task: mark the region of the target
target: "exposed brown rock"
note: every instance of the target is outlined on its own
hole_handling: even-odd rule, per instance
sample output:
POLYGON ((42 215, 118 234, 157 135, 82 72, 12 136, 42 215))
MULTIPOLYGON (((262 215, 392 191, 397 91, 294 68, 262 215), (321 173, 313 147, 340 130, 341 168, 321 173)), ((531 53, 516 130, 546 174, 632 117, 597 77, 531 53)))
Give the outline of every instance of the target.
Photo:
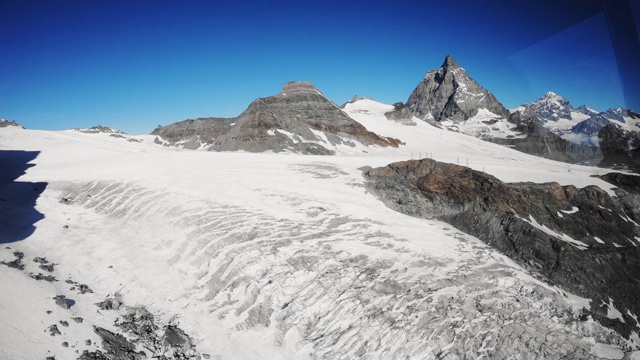
POLYGON ((491 245, 521 264, 568 291, 592 300, 590 310, 598 321, 628 337, 637 324, 627 313, 640 314, 640 260, 638 241, 640 237, 640 219, 624 200, 612 197, 605 191, 595 186, 579 188, 551 183, 542 184, 528 183, 506 184, 490 175, 460 166, 426 159, 400 162, 365 172, 367 187, 391 208, 413 216, 434 217, 445 221, 491 245), (623 314, 624 322, 606 317, 608 312, 601 309, 603 302, 609 305, 609 298, 613 299, 616 308, 623 314))

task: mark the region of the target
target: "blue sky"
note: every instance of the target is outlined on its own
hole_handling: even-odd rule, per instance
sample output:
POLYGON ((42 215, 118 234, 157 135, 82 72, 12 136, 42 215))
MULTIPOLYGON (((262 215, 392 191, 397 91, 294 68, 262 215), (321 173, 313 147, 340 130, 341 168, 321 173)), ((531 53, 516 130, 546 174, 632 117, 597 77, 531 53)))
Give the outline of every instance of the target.
POLYGON ((285 82, 296 80, 311 81, 332 101, 341 104, 356 95, 369 96, 386 104, 406 100, 427 70, 439 68, 448 53, 509 109, 534 100, 551 90, 567 97, 575 107, 584 103, 601 111, 613 107, 626 107, 615 57, 600 1, 529 2, 519 1, 309 1, 305 0, 271 1, 56 1, 0 0, 0 116, 20 122, 25 127, 35 129, 65 129, 103 124, 134 134, 148 133, 158 126, 193 117, 231 117, 240 114, 254 98, 277 94, 285 82))

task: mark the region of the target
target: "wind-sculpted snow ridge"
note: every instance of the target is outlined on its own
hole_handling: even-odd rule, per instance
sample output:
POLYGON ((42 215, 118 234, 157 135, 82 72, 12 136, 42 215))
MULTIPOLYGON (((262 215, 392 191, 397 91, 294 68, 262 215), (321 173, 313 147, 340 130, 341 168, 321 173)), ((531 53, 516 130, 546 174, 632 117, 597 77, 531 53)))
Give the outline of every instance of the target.
MULTIPOLYGON (((276 204, 285 204, 300 216, 295 219, 281 217, 250 207, 191 197, 177 192, 125 182, 96 181, 83 183, 55 182, 50 193, 65 199, 62 212, 84 220, 67 230, 71 239, 75 228, 84 241, 73 242, 75 253, 92 253, 91 259, 77 259, 76 267, 101 269, 113 266, 108 272, 98 271, 94 275, 98 284, 119 287, 124 302, 147 304, 157 312, 177 315, 183 328, 193 336, 195 344, 214 359, 342 359, 369 358, 373 359, 510 358, 519 353, 533 359, 572 357, 588 359, 632 350, 628 342, 593 321, 580 305, 589 302, 534 280, 512 262, 471 236, 441 226, 438 221, 401 218, 412 223, 421 234, 419 243, 390 232, 391 224, 339 211, 310 197, 275 192, 266 195, 276 204), (106 227, 113 238, 103 238, 106 227)), ((301 163, 288 166, 291 174, 324 181, 348 179, 347 173, 327 163, 301 163)), ((361 184, 351 183, 358 190, 361 184)))
MULTIPOLYGON (((394 163, 382 168, 373 169, 364 174, 369 180, 367 187, 375 193, 391 208, 410 215, 441 219, 482 240, 548 280, 571 292, 592 300, 590 307, 585 310, 601 323, 614 329, 637 343, 639 326, 636 316, 640 311, 640 287, 636 281, 640 276, 640 227, 633 197, 614 198, 594 185, 580 189, 573 186, 561 186, 556 183, 539 184, 529 183, 506 184, 487 174, 456 165, 426 159, 394 163), (623 313, 613 317, 612 302, 623 313)), ((621 182, 628 183, 634 180, 625 178, 621 182)))

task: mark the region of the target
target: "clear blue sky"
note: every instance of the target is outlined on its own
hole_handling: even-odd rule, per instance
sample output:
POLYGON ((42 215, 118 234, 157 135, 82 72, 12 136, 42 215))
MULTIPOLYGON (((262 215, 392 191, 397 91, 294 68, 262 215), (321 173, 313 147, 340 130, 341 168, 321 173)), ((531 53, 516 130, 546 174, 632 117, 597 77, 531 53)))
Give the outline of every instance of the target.
POLYGON ((148 133, 158 126, 189 118, 216 116, 231 117, 240 114, 254 98, 277 94, 286 81, 301 80, 313 82, 327 97, 340 105, 355 95, 368 96, 385 103, 405 101, 428 69, 438 68, 448 53, 508 108, 533 101, 552 89, 578 106, 584 103, 599 110, 626 106, 613 50, 600 1, 530 1, 282 1, 98 1, 50 1, 0 0, 0 116, 20 122, 25 127, 35 129, 65 129, 103 124, 134 134, 148 133))

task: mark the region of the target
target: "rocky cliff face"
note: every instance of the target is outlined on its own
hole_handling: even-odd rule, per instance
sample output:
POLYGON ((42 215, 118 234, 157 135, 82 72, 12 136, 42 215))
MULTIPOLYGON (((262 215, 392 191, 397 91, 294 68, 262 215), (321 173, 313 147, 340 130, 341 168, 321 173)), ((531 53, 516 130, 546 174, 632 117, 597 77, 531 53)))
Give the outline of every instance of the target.
POLYGON ((436 121, 447 119, 455 121, 463 121, 475 116, 480 108, 486 109, 493 113, 506 119, 509 115, 508 111, 490 92, 483 88, 469 76, 463 68, 459 66, 451 56, 447 56, 440 69, 428 71, 424 78, 411 94, 406 104, 414 115, 422 119, 430 118, 436 121))
POLYGON ((616 165, 625 166, 630 166, 640 168, 640 132, 624 130, 623 128, 615 124, 611 124, 604 127, 598 132, 598 136, 600 143, 600 148, 604 157, 598 166, 612 166, 616 165))
POLYGON ((436 217, 486 242, 548 281, 580 296, 591 299, 590 308, 584 312, 628 338, 639 324, 635 317, 640 311, 640 253, 637 246, 640 242, 640 220, 637 213, 628 211, 630 205, 623 200, 609 196, 606 192, 595 186, 580 188, 553 183, 541 184, 528 183, 506 184, 487 174, 456 165, 426 160, 400 162, 365 172, 367 187, 391 208, 409 215, 421 217, 436 217))
POLYGON ((558 161, 569 162, 574 162, 574 160, 567 152, 569 143, 542 126, 535 115, 523 113, 518 111, 510 115, 509 122, 516 125, 515 130, 524 135, 520 137, 502 138, 494 138, 488 139, 489 141, 510 147, 522 152, 558 161))
POLYGON ((332 145, 355 146, 354 140, 366 145, 398 147, 400 140, 385 138, 371 132, 349 117, 337 106, 325 97, 321 92, 308 82, 291 82, 286 84, 280 93, 273 96, 257 99, 238 117, 229 119, 211 118, 182 121, 168 126, 160 127, 153 131, 151 135, 158 135, 167 145, 181 145, 186 148, 193 149, 204 147, 210 150, 221 151, 229 151, 242 150, 252 152, 260 152, 270 150, 277 152, 286 150, 306 154, 317 154, 326 155, 333 154, 332 145))

